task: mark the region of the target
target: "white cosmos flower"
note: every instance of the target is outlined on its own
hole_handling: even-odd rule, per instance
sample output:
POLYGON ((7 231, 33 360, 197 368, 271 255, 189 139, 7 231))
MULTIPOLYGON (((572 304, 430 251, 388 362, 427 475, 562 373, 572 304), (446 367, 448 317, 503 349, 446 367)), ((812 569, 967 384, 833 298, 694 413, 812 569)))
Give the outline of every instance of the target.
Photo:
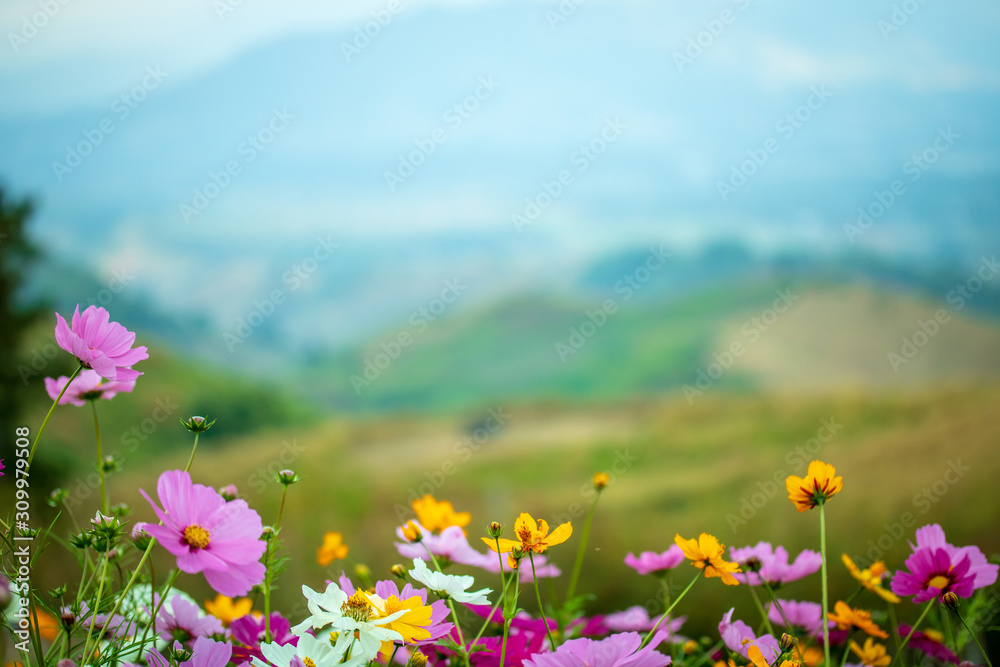
POLYGON ((383 642, 403 642, 403 637, 398 632, 381 626, 390 623, 406 614, 408 610, 404 609, 385 616, 385 601, 379 596, 358 591, 350 597, 335 583, 330 582, 322 595, 304 585, 303 592, 311 615, 291 630, 303 637, 305 630, 327 628, 340 634, 332 651, 339 658, 350 653, 351 659, 362 657, 367 661, 376 657, 383 642))
MULTIPOLYGON (((296 647, 290 644, 281 645, 275 642, 261 644, 260 649, 268 662, 264 662, 254 656, 251 660, 253 667, 331 667, 339 665, 344 652, 333 646, 330 641, 318 638, 308 634, 304 634, 299 637, 296 647)), ((356 667, 368 661, 359 655, 348 660, 344 664, 352 667, 356 667)))
POLYGON ((478 591, 466 592, 474 583, 474 578, 470 576, 447 575, 436 571, 431 571, 422 559, 413 558, 413 567, 409 573, 412 578, 444 598, 449 598, 462 603, 482 605, 488 605, 489 601, 486 596, 493 591, 487 588, 478 591))

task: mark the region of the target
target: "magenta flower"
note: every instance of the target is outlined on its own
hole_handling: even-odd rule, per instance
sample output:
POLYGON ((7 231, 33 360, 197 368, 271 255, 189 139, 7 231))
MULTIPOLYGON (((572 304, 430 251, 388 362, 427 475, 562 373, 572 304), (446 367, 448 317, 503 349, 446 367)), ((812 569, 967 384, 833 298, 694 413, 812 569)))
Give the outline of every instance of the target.
POLYGON ((946 542, 944 532, 938 524, 931 524, 916 530, 917 546, 911 545, 913 551, 905 563, 907 570, 898 570, 891 581, 892 592, 900 596, 913 596, 913 603, 921 603, 936 597, 941 598, 946 592, 953 592, 960 597, 970 598, 974 590, 995 584, 1000 566, 988 563, 984 554, 976 546, 956 547, 946 542))
MULTIPOLYGON (((147 662, 150 667, 197 667, 225 667, 229 662, 232 652, 232 646, 226 642, 219 642, 203 637, 199 637, 191 648, 191 654, 189 659, 173 663, 157 649, 151 649, 146 655, 147 662)), ((179 652, 184 650, 179 642, 174 642, 173 651, 179 652)))
MULTIPOLYGON (((592 666, 609 667, 665 667, 671 663, 671 658, 660 653, 654 649, 661 642, 655 638, 646 646, 640 649, 643 637, 632 632, 612 635, 602 640, 584 638, 567 641, 561 645, 553 652, 536 654, 523 662, 524 667, 588 667, 592 666)), ((664 634, 658 631, 657 637, 664 634)))
POLYGON ((165 641, 173 640, 186 644, 195 639, 224 634, 224 629, 220 620, 214 616, 202 614, 198 606, 180 596, 176 595, 167 600, 166 604, 162 605, 155 621, 155 629, 165 641))
POLYGON ((789 564, 789 554, 783 546, 772 548, 771 543, 759 542, 756 546, 737 549, 731 549, 731 560, 740 564, 744 571, 742 575, 735 575, 741 582, 756 586, 765 582, 773 588, 805 577, 818 571, 823 563, 820 553, 809 550, 802 551, 793 563, 789 564), (759 572, 752 570, 759 565, 759 572))
MULTIPOLYGON (((918 631, 914 631, 910 639, 909 646, 918 649, 933 658, 943 661, 955 664, 959 664, 959 659, 943 642, 943 636, 937 633, 932 634, 933 631, 918 631)), ((905 637, 910 633, 912 626, 900 623, 898 630, 901 637, 905 637)))
POLYGON ((136 379, 141 373, 130 368, 136 363, 149 357, 145 346, 132 348, 136 335, 117 322, 110 322, 110 316, 104 308, 89 306, 81 316, 77 304, 70 327, 60 314, 56 313, 55 339, 59 347, 73 354, 84 368, 94 370, 99 375, 109 380, 127 381, 136 379))
MULTIPOLYGON (((546 639, 544 632, 540 634, 529 633, 511 634, 507 639, 505 658, 505 664, 510 665, 529 664, 525 661, 543 652, 546 639)), ((482 647, 471 653, 470 660, 473 667, 499 667, 501 663, 502 648, 502 637, 483 637, 469 643, 469 647, 482 647)), ((449 650, 439 647, 438 652, 448 656, 455 655, 449 650)), ((458 640, 453 633, 452 638, 458 640)), ((438 664, 444 665, 448 663, 442 662, 438 664)))
POLYGON ((217 592, 230 597, 244 596, 255 585, 264 580, 265 568, 259 560, 265 550, 265 543, 259 539, 264 529, 258 512, 250 509, 244 499, 227 502, 215 489, 199 484, 193 484, 188 473, 176 470, 162 472, 157 485, 157 493, 164 509, 157 506, 143 489, 139 491, 152 506, 163 525, 145 524, 144 530, 163 544, 176 558, 178 568, 185 573, 203 573, 207 581, 217 592))
MULTIPOLYGON (((229 628, 231 637, 234 642, 232 649, 232 662, 238 665, 250 661, 254 656, 264 662, 265 659, 259 645, 265 640, 265 624, 263 616, 257 618, 250 613, 232 621, 229 628)), ((273 642, 279 645, 296 645, 299 638, 290 631, 290 622, 277 612, 270 614, 270 628, 273 642)))
POLYGON ((634 569, 641 575, 663 573, 676 567, 685 560, 684 552, 676 545, 671 545, 669 549, 661 553, 657 553, 650 551, 643 551, 638 558, 632 552, 628 553, 624 560, 625 564, 634 569))
MULTIPOLYGON (((119 393, 128 393, 133 391, 135 386, 135 380, 121 381, 107 380, 91 369, 84 369, 74 379, 59 401, 61 405, 70 404, 78 406, 83 406, 87 400, 105 399, 109 400, 119 393)), ((68 380, 68 376, 61 376, 57 379, 45 378, 44 382, 47 393, 53 401, 58 398, 68 380)))
POLYGON ((749 660, 748 651, 751 646, 757 646, 768 664, 773 663, 780 652, 778 641, 771 635, 756 636, 751 628, 741 621, 732 621, 733 607, 724 616, 718 627, 722 640, 728 648, 749 660))
MULTIPOLYGON (((811 637, 818 637, 822 631, 822 608, 820 604, 806 601, 779 600, 781 607, 791 625, 802 630, 806 634, 811 637)), ((774 624, 783 624, 784 621, 778 608, 772 603, 767 603, 768 617, 774 624)), ((829 627, 835 627, 835 622, 827 621, 829 627)))

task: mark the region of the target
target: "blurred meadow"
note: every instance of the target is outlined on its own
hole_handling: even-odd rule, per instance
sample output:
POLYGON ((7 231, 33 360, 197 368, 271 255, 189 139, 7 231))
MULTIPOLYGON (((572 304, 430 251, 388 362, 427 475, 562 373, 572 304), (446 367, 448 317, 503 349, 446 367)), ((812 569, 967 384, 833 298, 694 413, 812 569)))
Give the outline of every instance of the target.
MULTIPOLYGON (((303 480, 289 490, 282 533, 292 559, 275 592, 277 604, 291 610, 304 582, 315 587, 362 562, 383 579, 398 557, 394 528, 412 517, 410 502, 427 492, 473 514, 468 536, 476 547, 490 520, 511 526, 519 513, 581 526, 598 470, 612 476, 597 509, 584 571, 595 612, 660 602, 652 585, 622 564, 626 552, 665 551, 675 537, 708 531, 733 548, 769 541, 797 551, 817 547, 818 526, 789 503, 783 480, 821 457, 844 476, 844 489, 829 510, 830 554, 900 567, 915 527, 940 522, 953 542, 999 553, 1000 325, 1000 60, 1000 6, 989 0, 929 3, 849 0, 825 4, 619 0, 398 0, 358 3, 215 1, 51 3, 8 0, 0 12, 0 194, 4 391, 0 455, 11 468, 14 426, 38 428, 50 404, 42 379, 72 372, 73 360, 53 344, 54 313, 101 305, 150 349, 134 392, 97 402, 105 453, 117 458, 108 492, 146 522, 154 516, 137 490, 153 491, 161 471, 185 466, 192 439, 178 421, 198 414, 219 420, 201 439, 193 479, 217 488, 232 483, 269 524, 282 496, 274 472, 292 468, 303 480), (326 531, 340 531, 351 552, 326 569, 314 557, 326 531)), ((90 409, 58 407, 30 472, 38 525, 56 516, 42 501, 57 486, 69 491, 74 521, 85 522, 98 507, 90 409)), ((729 599, 688 609, 692 634, 714 628, 729 599)), ((57 587, 72 564, 48 552, 36 585, 57 587)), ((546 554, 568 575, 579 536, 546 554)), ((850 594, 854 582, 834 559, 832 596, 850 594)), ((199 599, 213 596, 202 578, 183 575, 179 583, 199 599)), ((799 581, 788 595, 815 596, 816 581, 799 581)), ((13 494, 9 474, 0 481, 4 509, 13 494)))

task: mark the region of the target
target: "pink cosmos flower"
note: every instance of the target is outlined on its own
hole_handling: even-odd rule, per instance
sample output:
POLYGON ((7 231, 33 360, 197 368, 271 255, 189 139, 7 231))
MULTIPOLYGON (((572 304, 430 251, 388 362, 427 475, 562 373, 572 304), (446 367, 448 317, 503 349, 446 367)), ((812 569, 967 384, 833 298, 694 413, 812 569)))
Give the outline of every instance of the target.
POLYGON ((769 664, 773 663, 780 652, 778 641, 772 636, 768 634, 757 637, 751 628, 741 621, 732 621, 733 607, 724 616, 718 627, 722 640, 728 648, 745 658, 749 659, 748 653, 750 646, 756 646, 769 664))
POLYGON ((155 628, 166 641, 174 640, 186 644, 195 639, 224 634, 224 627, 219 619, 210 615, 202 615, 197 605, 179 596, 175 595, 167 600, 166 604, 162 605, 155 621, 155 628))
POLYGON ((164 471, 158 480, 157 493, 164 509, 157 506, 143 490, 139 490, 153 508, 163 525, 145 524, 144 530, 159 541, 176 557, 178 569, 187 573, 203 573, 207 581, 217 592, 230 597, 245 596, 253 586, 264 580, 265 568, 259 560, 265 550, 265 544, 260 538, 264 530, 259 513, 250 509, 244 499, 227 502, 215 489, 199 484, 193 484, 187 471, 164 471))
MULTIPOLYGON (((781 607, 790 624, 796 628, 800 628, 810 637, 818 637, 822 631, 822 608, 820 604, 807 601, 801 601, 779 600, 781 607)), ((771 602, 767 603, 768 617, 774 624, 783 624, 784 622, 779 609, 771 602)), ((827 621, 829 627, 836 627, 835 622, 827 621)))
POLYGON ((471 547, 468 542, 464 530, 458 526, 450 526, 437 535, 432 533, 415 521, 423 536, 421 543, 410 543, 404 538, 402 527, 397 527, 396 534, 402 542, 394 543, 400 555, 408 559, 418 558, 429 561, 428 550, 436 556, 439 560, 443 558, 451 562, 468 565, 478 565, 478 561, 481 554, 471 547))
MULTIPOLYGON (((229 628, 231 637, 234 642, 232 650, 232 659, 234 664, 239 665, 250 662, 255 656, 263 662, 265 659, 259 645, 265 640, 265 624, 263 616, 258 617, 248 614, 232 621, 229 628)), ((290 631, 290 622, 277 612, 273 612, 270 616, 270 629, 273 642, 279 645, 296 645, 299 638, 290 631)))
MULTIPOLYGON (((109 400, 119 393, 133 392, 135 385, 135 380, 122 381, 106 380, 93 370, 83 369, 74 379, 58 403, 62 405, 68 404, 83 406, 87 400, 105 399, 109 400)), ((44 379, 46 391, 52 400, 56 400, 68 380, 68 376, 61 376, 57 379, 49 378, 44 379)))
POLYGON ((891 586, 893 593, 900 596, 913 596, 913 603, 921 603, 936 597, 941 598, 946 592, 953 592, 960 597, 970 598, 974 590, 995 584, 1000 566, 988 563, 984 554, 976 546, 956 547, 946 542, 944 532, 938 524, 931 524, 916 530, 917 545, 911 545, 913 551, 904 564, 909 571, 898 570, 892 579, 891 586))
POLYGON ((665 572, 676 567, 685 560, 684 552, 676 545, 671 545, 669 549, 659 554, 651 551, 643 551, 638 558, 632 552, 628 553, 624 560, 625 564, 634 569, 641 575, 665 572))
POLYGON ((110 316, 104 308, 89 306, 81 316, 77 304, 70 327, 60 314, 56 313, 57 321, 55 329, 55 338, 58 345, 75 356, 83 367, 94 370, 99 375, 109 380, 127 381, 136 379, 141 373, 130 368, 137 362, 148 358, 146 346, 132 348, 136 335, 117 322, 110 322, 110 316))
MULTIPOLYGON (((671 664, 671 658, 660 653, 654 649, 659 643, 656 637, 645 647, 640 648, 643 638, 640 634, 630 632, 612 635, 602 640, 583 638, 566 641, 553 652, 536 654, 523 662, 524 667, 583 667, 599 665, 601 667, 665 667, 671 664)), ((657 638, 664 633, 658 631, 657 638)))
MULTIPOLYGON (((198 637, 191 649, 191 655, 189 659, 175 664, 179 667, 225 667, 229 662, 232 652, 232 646, 226 642, 219 642, 203 637, 198 637)), ((158 650, 153 648, 145 656, 150 667, 172 667, 172 662, 158 650)), ((179 642, 175 642, 173 650, 179 652, 184 649, 179 642)))
POLYGON ((774 548, 768 542, 759 542, 756 546, 737 549, 731 549, 731 560, 740 564, 743 568, 743 573, 735 576, 743 583, 756 586, 766 582, 773 588, 805 577, 818 571, 822 564, 822 556, 817 552, 805 550, 798 555, 793 563, 789 564, 789 555, 786 549, 781 546, 774 548), (751 566, 760 565, 759 572, 753 572, 751 566))
MULTIPOLYGON (((914 631, 910 639, 909 646, 917 649, 935 659, 955 664, 959 664, 959 660, 955 653, 954 653, 944 645, 940 636, 936 637, 928 632, 923 632, 918 630, 914 631)), ((899 636, 906 637, 910 633, 912 626, 902 623, 898 627, 899 636)))
MULTIPOLYGON (((659 614, 651 618, 645 607, 637 605, 623 611, 607 614, 603 620, 604 625, 612 632, 647 632, 653 628, 659 620, 659 614)), ((680 617, 673 619, 669 619, 660 626, 667 632, 669 638, 676 642, 677 638, 677 632, 685 621, 687 617, 680 617)))

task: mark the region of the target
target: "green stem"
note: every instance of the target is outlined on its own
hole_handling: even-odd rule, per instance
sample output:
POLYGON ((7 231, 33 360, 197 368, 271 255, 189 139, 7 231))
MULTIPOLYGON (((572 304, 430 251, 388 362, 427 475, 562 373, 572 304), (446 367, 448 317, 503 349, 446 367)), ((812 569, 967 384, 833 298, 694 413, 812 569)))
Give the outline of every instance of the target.
POLYGON ((964 618, 955 607, 954 612, 961 622, 964 627, 978 647, 984 658, 988 667, 993 667, 988 655, 977 636, 966 622, 964 618))
POLYGON ((865 589, 863 585, 857 589, 846 599, 843 601, 847 604, 850 605, 855 598, 865 589))
POLYGON ((825 507, 825 503, 819 502, 820 518, 821 565, 822 571, 822 621, 825 666, 831 665, 830 654, 830 650, 829 629, 827 620, 829 607, 828 600, 827 563, 826 540, 825 507))
POLYGON ((750 590, 751 595, 756 606, 761 616, 763 623, 769 634, 776 638, 774 630, 757 592, 755 586, 749 584, 749 578, 747 575, 747 586, 750 590))
POLYGON ((197 431, 195 431, 194 436, 194 440, 193 447, 186 466, 184 470, 185 472, 189 472, 191 468, 196 452, 200 433, 197 431))
POLYGON ((519 584, 520 578, 515 572, 514 577, 515 586, 514 589, 514 603, 513 605, 514 611, 509 619, 505 617, 503 632, 501 658, 500 667, 505 667, 505 658, 507 641, 509 630, 513 617, 516 613, 517 603, 519 596, 519 584))
POLYGON ((894 606, 892 602, 886 601, 887 607, 887 613, 890 623, 892 636, 897 654, 901 651, 898 628, 898 624, 894 606))
POLYGON ((912 627, 899 648, 889 667, 893 667, 897 659, 899 659, 915 631, 930 610, 937 598, 936 596, 930 600, 918 619, 912 627))
POLYGON ((105 478, 101 436, 96 408, 96 400, 89 400, 92 410, 94 419, 99 476, 101 500, 101 511, 103 515, 108 515, 108 501, 106 493, 105 478))
MULTIPOLYGON (((129 581, 123 589, 109 615, 109 618, 113 618, 118 611, 125 597, 134 585, 138 577, 156 542, 155 538, 151 538, 149 543, 129 581)), ((108 626, 106 624, 97 637, 96 645, 100 645, 100 642, 103 638, 108 626)), ((155 618, 150 622, 155 623, 155 618)))
MULTIPOLYGON (((88 650, 90 646, 90 642, 96 622, 97 611, 100 607, 103 593, 103 589, 107 576, 107 571, 109 560, 105 553, 103 567, 94 604, 91 610, 91 621, 86 638, 82 658, 82 664, 85 665, 90 661, 90 653, 88 650)), ((103 634, 103 628, 98 639, 94 646, 99 646, 103 634)), ((113 613, 109 618, 113 618, 113 613)))
POLYGON ((535 568, 533 561, 533 554, 530 550, 528 551, 529 561, 531 565, 534 587, 536 594, 536 598, 542 620, 545 625, 547 635, 551 646, 551 650, 555 651, 558 645, 556 643, 548 624, 541 598, 535 568))
MULTIPOLYGON (((500 573, 502 581, 502 592, 490 612, 476 636, 472 641, 472 645, 481 638, 485 630, 502 602, 505 601, 508 588, 508 581, 505 575, 503 567, 503 555, 497 552, 500 565, 500 573)), ((499 550, 498 538, 495 539, 499 550)))
MULTIPOLYGON (((450 609, 461 646, 461 653, 465 663, 466 667, 470 667, 470 661, 467 647, 457 613, 452 600, 449 597, 446 601, 450 609)), ((435 556, 424 542, 421 542, 428 554, 436 570, 443 574, 443 570, 435 556)))
POLYGON ((656 631, 672 610, 674 608, 693 586, 696 581, 700 578, 704 570, 700 568, 696 575, 678 597, 670 605, 658 621, 645 637, 640 647, 641 648, 647 645, 651 640, 656 631))
POLYGON ((72 382, 83 368, 82 364, 73 372, 62 389, 59 394, 50 407, 41 425, 30 450, 27 465, 25 469, 25 475, 30 470, 30 466, 33 460, 38 443, 53 413, 56 406, 59 402, 72 382))
POLYGON ((566 602, 572 599, 575 592, 581 570, 588 541, 591 526, 595 513, 597 504, 601 494, 599 489, 590 504, 583 528, 580 541, 577 552, 571 577, 566 595, 566 602))
MULTIPOLYGON (((789 634, 793 634, 793 627, 777 597, 775 592, 767 582, 761 579, 762 584, 767 591, 775 608, 781 617, 786 629, 789 634)), ((798 641, 795 648, 798 660, 804 664, 804 657, 798 641)))
POLYGON ((849 631, 849 633, 845 640, 844 647, 844 651, 840 665, 840 667, 844 667, 848 656, 851 652, 850 647, 851 637, 853 633, 849 631))
MULTIPOLYGON (((665 575, 664 577, 660 577, 660 581, 664 594, 664 604, 665 608, 669 607, 671 603, 669 584, 665 575)), ((667 627, 668 635, 668 642, 673 648, 674 640, 673 642, 672 624, 668 623, 667 627)))
MULTIPOLYGON (((265 559, 266 572, 264 584, 264 602, 265 638, 267 642, 273 641, 270 629, 270 597, 272 578, 272 560, 274 549, 276 546, 278 533, 285 504, 288 488, 288 484, 283 484, 283 491, 276 522, 274 530, 268 543, 265 559)), ((194 451, 191 452, 193 457, 194 451)))

